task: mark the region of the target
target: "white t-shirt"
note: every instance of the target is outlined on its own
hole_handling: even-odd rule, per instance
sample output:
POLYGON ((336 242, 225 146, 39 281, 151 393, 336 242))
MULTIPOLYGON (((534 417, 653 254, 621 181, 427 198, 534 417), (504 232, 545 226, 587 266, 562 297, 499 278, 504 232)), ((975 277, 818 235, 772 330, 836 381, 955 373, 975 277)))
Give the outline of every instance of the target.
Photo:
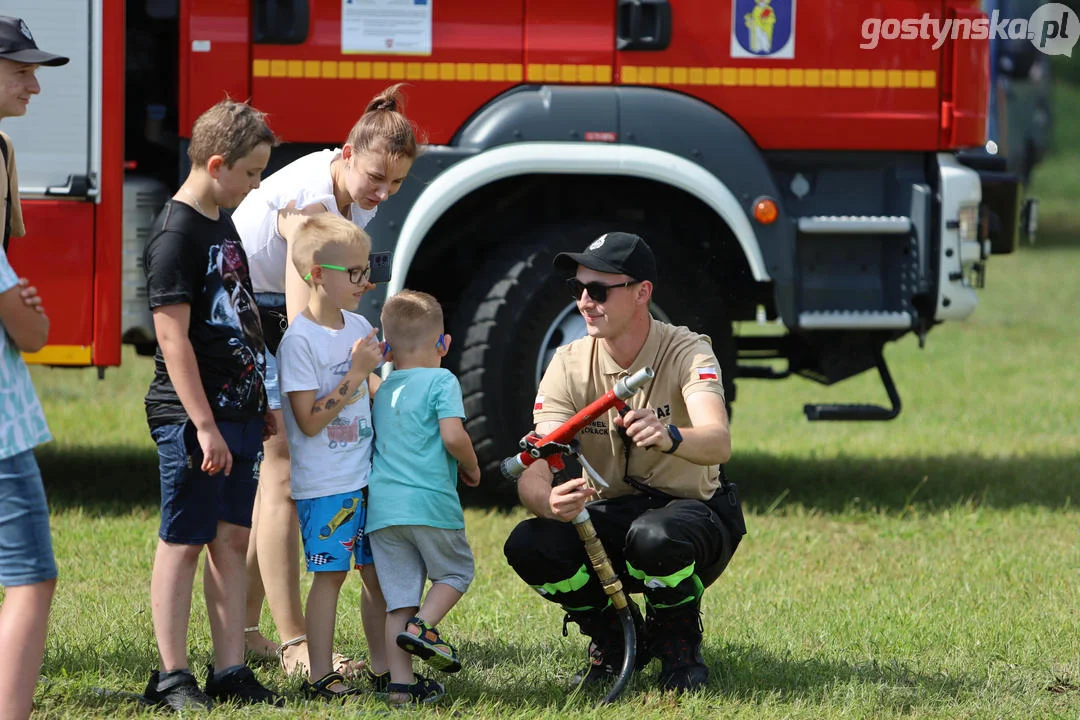
POLYGON ((307 499, 354 491, 367 486, 372 463, 372 442, 371 399, 366 379, 349 397, 344 408, 318 435, 309 438, 297 425, 287 393, 314 389, 319 400, 336 389, 351 366, 351 354, 354 343, 368 335, 373 326, 361 315, 342 311, 345 327, 337 331, 320 325, 300 314, 292 321, 281 342, 277 354, 286 434, 291 457, 291 496, 295 499, 307 499))
MULTIPOLYGON (((232 219, 241 237, 248 258, 254 292, 285 293, 286 242, 278 232, 277 213, 291 204, 298 209, 321 203, 328 211, 341 216, 334 196, 333 181, 330 170, 331 163, 340 156, 340 150, 324 149, 301 157, 262 181, 259 188, 249 193, 232 215, 232 219)), ((366 211, 354 202, 350 209, 350 220, 363 230, 374 217, 378 207, 366 211)))

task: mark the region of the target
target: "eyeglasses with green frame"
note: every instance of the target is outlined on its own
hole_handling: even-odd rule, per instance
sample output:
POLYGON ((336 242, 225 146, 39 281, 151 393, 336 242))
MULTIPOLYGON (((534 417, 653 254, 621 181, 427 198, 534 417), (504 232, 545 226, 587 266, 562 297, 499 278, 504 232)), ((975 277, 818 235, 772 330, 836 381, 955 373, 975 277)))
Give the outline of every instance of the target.
MULTIPOLYGON (((370 265, 363 267, 356 267, 348 268, 343 266, 328 264, 317 264, 316 267, 340 271, 348 273, 350 282, 357 285, 361 285, 367 282, 371 273, 371 269, 370 265)), ((310 280, 312 276, 310 271, 304 278, 305 281, 310 280)))

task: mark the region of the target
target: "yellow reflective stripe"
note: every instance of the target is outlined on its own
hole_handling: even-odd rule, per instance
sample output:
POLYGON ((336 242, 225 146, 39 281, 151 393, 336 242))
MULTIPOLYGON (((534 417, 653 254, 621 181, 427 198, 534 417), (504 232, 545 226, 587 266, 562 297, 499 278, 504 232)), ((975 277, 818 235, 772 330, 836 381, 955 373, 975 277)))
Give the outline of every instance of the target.
POLYGON ((531 586, 535 590, 542 595, 549 595, 557 593, 569 593, 577 590, 585 586, 590 581, 590 575, 587 566, 583 564, 573 576, 565 580, 552 583, 531 586))
POLYGON ((937 87, 937 70, 912 69, 739 67, 623 66, 617 70, 610 65, 535 63, 481 63, 347 60, 327 61, 257 58, 252 61, 252 76, 258 78, 351 79, 405 80, 436 82, 515 82, 581 84, 611 84, 662 86, 700 86, 874 89, 931 89, 937 87))
POLYGON ((667 576, 660 577, 656 576, 651 576, 644 572, 635 568, 628 562, 625 563, 629 574, 636 579, 640 580, 648 587, 649 582, 653 580, 660 582, 665 586, 671 588, 675 587, 688 578, 694 575, 696 564, 692 562, 690 565, 667 576))
POLYGON ((619 70, 619 83, 629 85, 662 85, 763 87, 836 88, 879 88, 928 89, 937 87, 937 72, 933 70, 830 68, 718 67, 622 66, 619 70))
POLYGON ((630 563, 626 562, 627 571, 630 576, 642 582, 647 588, 655 588, 657 583, 661 584, 667 588, 675 588, 688 579, 692 581, 694 593, 674 603, 665 604, 649 599, 648 602, 658 609, 663 609, 675 607, 696 601, 703 595, 704 587, 700 579, 695 573, 695 563, 667 576, 659 577, 651 576, 644 572, 633 567, 630 563))
POLYGON ((350 79, 404 80, 438 82, 521 82, 527 77, 530 82, 581 83, 611 83, 614 69, 609 65, 565 65, 557 64, 524 66, 517 63, 476 63, 397 61, 316 61, 293 59, 269 59, 259 58, 252 61, 252 76, 258 78, 350 79))

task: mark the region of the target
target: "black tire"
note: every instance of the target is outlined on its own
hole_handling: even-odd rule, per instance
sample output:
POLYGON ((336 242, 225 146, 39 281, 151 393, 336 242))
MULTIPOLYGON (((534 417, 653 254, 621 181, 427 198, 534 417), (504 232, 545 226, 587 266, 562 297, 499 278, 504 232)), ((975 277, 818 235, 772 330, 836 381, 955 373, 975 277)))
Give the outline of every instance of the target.
MULTIPOLYGON (((561 277, 551 268, 554 255, 561 250, 579 251, 603 231, 592 227, 552 227, 529 232, 525 244, 504 247, 489 259, 463 295, 451 327, 454 339, 447 365, 460 377, 469 429, 484 474, 480 494, 508 504, 516 501, 516 488, 502 477, 497 466, 503 459, 519 450, 519 439, 534 428, 531 411, 537 388, 537 358, 554 319, 574 304, 561 277)), ((729 408, 734 396, 735 353, 730 321, 721 302, 708 294, 711 284, 690 264, 657 258, 661 273, 653 298, 659 317, 710 335, 721 367, 729 408)), ((665 247, 666 238, 638 229, 654 248, 665 247)), ((561 345, 575 338, 554 336, 551 343, 561 345)))

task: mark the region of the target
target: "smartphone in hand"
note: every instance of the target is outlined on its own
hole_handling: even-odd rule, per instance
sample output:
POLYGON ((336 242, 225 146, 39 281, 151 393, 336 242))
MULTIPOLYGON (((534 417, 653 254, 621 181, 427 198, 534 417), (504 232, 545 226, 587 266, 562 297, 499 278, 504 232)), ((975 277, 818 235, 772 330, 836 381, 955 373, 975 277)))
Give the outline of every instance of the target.
POLYGON ((369 263, 371 270, 369 280, 372 284, 385 283, 391 279, 392 251, 384 251, 382 252, 375 252, 370 254, 369 263))

